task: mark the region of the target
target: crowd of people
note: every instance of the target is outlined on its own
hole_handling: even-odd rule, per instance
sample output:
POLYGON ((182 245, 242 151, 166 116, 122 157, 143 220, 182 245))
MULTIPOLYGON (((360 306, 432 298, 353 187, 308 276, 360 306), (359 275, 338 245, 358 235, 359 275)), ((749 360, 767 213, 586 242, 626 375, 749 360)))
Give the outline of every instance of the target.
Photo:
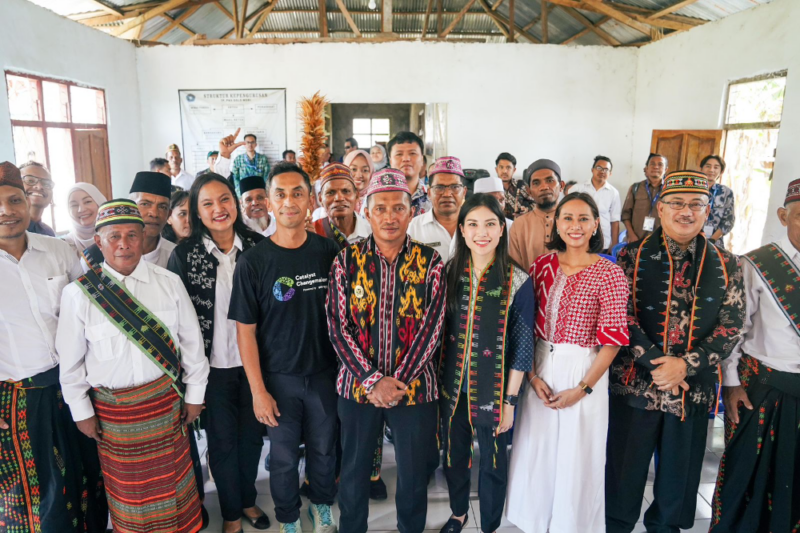
POLYGON ((350 137, 338 162, 324 146, 320 175, 313 183, 290 149, 272 164, 257 149, 257 136, 236 132, 208 154, 208 168, 194 177, 185 171, 176 144, 135 176, 127 198, 108 199, 92 184, 78 183, 66 194, 72 230, 58 239, 41 218, 52 201, 54 181, 41 163, 0 164, 0 320, 0 523, 11 533, 103 532, 110 520, 117 532, 197 532, 209 524, 197 438, 204 430, 225 533, 271 527, 267 513, 257 505, 256 479, 265 436, 269 437, 269 484, 281 532, 300 533, 303 496, 315 533, 362 533, 368 529, 370 499, 388 498, 380 472, 385 431, 389 430, 397 464, 397 529, 403 533, 421 533, 426 525, 429 480, 441 465, 447 484, 452 515, 441 527, 442 533, 458 533, 470 524, 470 482, 477 439, 479 517, 471 517, 485 533, 497 531, 504 515, 525 533, 631 533, 639 519, 650 464, 655 455, 654 492, 643 521, 648 533, 675 533, 692 527, 710 419, 723 402, 726 414, 726 444, 713 497, 710 533, 788 532, 799 529, 800 322, 796 314, 800 273, 800 180, 792 181, 777 215, 787 232, 782 239, 739 257, 724 248, 734 222, 734 193, 719 182, 726 164, 718 154, 704 157, 699 169, 670 171, 666 156, 649 154, 640 180, 622 197, 612 184, 613 162, 600 154, 568 191, 560 165, 546 158, 532 162, 516 181, 517 159, 505 151, 495 159, 496 174, 469 185, 459 157, 440 157, 427 166, 422 139, 410 131, 365 151, 350 137), (305 454, 305 479, 299 479, 300 448, 305 454), (331 509, 338 499, 338 524, 331 509))

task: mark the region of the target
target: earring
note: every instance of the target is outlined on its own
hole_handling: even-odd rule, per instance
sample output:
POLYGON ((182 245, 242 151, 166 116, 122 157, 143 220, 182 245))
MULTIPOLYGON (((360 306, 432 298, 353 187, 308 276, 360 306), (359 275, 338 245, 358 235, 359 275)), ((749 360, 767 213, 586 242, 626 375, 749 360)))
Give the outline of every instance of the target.
POLYGON ((593 231, 593 236, 596 236, 597 232, 597 229, 595 229, 594 233, 593 231))

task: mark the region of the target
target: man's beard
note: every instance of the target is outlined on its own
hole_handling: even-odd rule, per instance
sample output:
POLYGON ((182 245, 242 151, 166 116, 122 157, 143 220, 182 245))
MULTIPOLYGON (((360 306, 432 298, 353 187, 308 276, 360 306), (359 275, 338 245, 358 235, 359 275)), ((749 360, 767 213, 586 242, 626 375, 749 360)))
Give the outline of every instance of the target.
POLYGON ((548 201, 550 202, 537 203, 537 207, 545 211, 548 211, 552 209, 557 205, 557 201, 548 201))
POLYGON ((270 219, 268 214, 262 217, 251 218, 244 214, 243 213, 243 218, 247 226, 254 230, 258 232, 262 232, 268 228, 270 224, 270 219))

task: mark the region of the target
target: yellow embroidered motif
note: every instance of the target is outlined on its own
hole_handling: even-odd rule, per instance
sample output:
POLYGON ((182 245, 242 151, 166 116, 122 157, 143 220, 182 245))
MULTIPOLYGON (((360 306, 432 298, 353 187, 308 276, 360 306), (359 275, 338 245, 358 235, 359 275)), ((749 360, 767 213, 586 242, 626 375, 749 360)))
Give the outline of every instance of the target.
POLYGON ((406 405, 416 405, 415 397, 417 388, 421 382, 419 378, 408 384, 408 386, 406 391, 407 401, 406 405))
POLYGON ((420 246, 414 245, 405 256, 406 261, 400 269, 399 273, 401 281, 414 284, 422 283, 426 279, 427 270, 426 265, 427 259, 422 256, 422 251, 420 246))
MULTIPOLYGON (((351 287, 353 290, 350 297, 350 302, 351 308, 355 308, 360 312, 364 312, 369 305, 374 309, 377 302, 377 298, 373 289, 374 281, 368 278, 365 266, 367 255, 361 255, 357 249, 352 256, 357 266, 356 280, 352 283, 351 287)), ((370 320, 370 325, 373 325, 375 321, 375 313, 372 313, 370 320)))

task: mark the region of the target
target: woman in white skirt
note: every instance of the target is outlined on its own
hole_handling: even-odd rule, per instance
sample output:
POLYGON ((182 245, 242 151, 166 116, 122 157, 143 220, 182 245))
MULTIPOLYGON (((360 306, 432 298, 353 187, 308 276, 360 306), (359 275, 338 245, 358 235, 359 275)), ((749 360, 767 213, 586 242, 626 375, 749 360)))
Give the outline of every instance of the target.
POLYGON ((629 288, 622 269, 597 254, 604 246, 598 211, 592 198, 584 193, 571 193, 562 200, 556 210, 555 234, 547 247, 557 252, 538 257, 530 269, 537 301, 535 328, 537 339, 533 370, 523 396, 514 436, 509 472, 507 518, 526 533, 605 533, 605 504, 604 491, 606 444, 608 425, 608 369, 620 347, 628 344, 629 335, 626 323, 626 310, 629 288))

